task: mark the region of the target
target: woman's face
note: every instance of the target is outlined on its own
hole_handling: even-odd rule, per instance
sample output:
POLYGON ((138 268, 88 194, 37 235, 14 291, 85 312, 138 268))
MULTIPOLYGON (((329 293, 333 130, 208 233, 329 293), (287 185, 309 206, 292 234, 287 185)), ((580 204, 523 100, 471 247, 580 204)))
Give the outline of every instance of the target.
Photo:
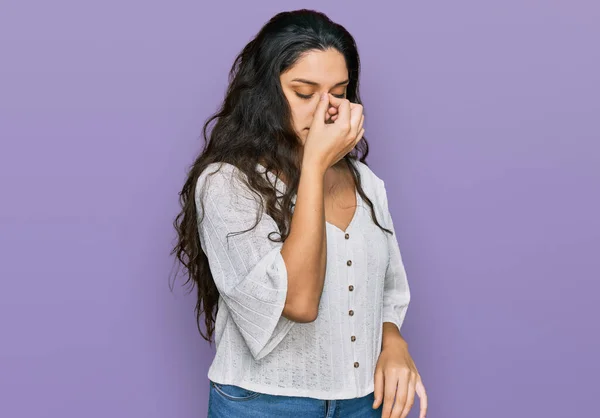
MULTIPOLYGON (((325 51, 313 50, 306 53, 298 60, 296 64, 280 75, 281 86, 291 108, 294 128, 304 145, 321 94, 327 92, 337 97, 345 98, 348 81, 348 72, 344 56, 333 48, 325 51)), ((337 113, 337 109, 330 107, 326 117, 329 118, 337 113)))

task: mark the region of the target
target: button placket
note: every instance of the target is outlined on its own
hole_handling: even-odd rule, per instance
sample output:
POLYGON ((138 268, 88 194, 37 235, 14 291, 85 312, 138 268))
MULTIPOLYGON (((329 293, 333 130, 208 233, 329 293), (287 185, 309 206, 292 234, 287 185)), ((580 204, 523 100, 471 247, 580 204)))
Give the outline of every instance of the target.
POLYGON ((353 318, 355 314, 354 307, 355 309, 355 269, 353 261, 354 256, 350 239, 351 237, 349 233, 344 233, 344 237, 347 260, 346 262, 347 280, 348 308, 348 312, 350 324, 349 328, 351 333, 349 337, 350 340, 352 356, 354 360, 353 366, 356 370, 359 366, 357 359, 356 346, 356 340, 355 319, 353 318))

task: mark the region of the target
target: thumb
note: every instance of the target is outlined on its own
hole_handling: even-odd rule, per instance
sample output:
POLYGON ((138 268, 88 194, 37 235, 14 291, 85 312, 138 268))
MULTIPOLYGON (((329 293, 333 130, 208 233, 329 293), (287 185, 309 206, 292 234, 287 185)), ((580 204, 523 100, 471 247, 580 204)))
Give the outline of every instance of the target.
POLYGON ((313 117, 312 126, 323 125, 325 124, 325 119, 326 113, 329 107, 329 96, 326 92, 320 96, 320 100, 315 110, 313 117))

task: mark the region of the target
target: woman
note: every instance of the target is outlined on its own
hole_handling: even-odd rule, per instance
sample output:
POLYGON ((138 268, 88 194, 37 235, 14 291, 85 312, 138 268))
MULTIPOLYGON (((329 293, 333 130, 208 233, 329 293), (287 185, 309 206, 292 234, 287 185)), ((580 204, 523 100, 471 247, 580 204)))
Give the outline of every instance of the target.
POLYGON ((230 82, 222 108, 204 124, 205 147, 192 166, 180 196, 182 210, 174 223, 180 238, 173 252, 187 270, 188 280, 198 287, 196 311, 200 334, 210 342, 216 339, 216 355, 207 374, 210 380, 209 417, 406 417, 418 392, 422 418, 426 412, 426 399, 423 385, 400 332, 410 297, 409 289, 388 206, 385 185, 364 162, 369 150, 364 134, 364 116, 359 94, 359 57, 353 37, 342 27, 316 11, 300 10, 275 15, 237 57, 230 73, 230 82), (207 331, 205 336, 200 327, 202 314, 207 331))

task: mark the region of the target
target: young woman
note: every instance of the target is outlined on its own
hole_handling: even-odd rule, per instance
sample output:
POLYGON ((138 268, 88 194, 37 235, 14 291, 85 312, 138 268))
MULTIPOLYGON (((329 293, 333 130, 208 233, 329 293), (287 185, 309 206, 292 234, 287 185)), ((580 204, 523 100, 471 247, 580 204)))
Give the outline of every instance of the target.
POLYGON ((364 115, 359 95, 359 58, 355 42, 347 30, 317 11, 299 10, 275 15, 243 49, 231 69, 230 82, 222 108, 204 124, 205 147, 192 166, 180 196, 182 211, 174 221, 179 239, 173 252, 186 269, 188 280, 197 287, 196 317, 201 335, 210 342, 216 337, 216 355, 207 375, 210 380, 209 417, 347 417, 406 417, 415 400, 415 392, 420 396, 421 418, 425 416, 427 395, 400 331, 411 296, 388 206, 385 185, 365 163, 369 148, 363 134, 364 115), (203 314, 207 336, 200 328, 203 314))

